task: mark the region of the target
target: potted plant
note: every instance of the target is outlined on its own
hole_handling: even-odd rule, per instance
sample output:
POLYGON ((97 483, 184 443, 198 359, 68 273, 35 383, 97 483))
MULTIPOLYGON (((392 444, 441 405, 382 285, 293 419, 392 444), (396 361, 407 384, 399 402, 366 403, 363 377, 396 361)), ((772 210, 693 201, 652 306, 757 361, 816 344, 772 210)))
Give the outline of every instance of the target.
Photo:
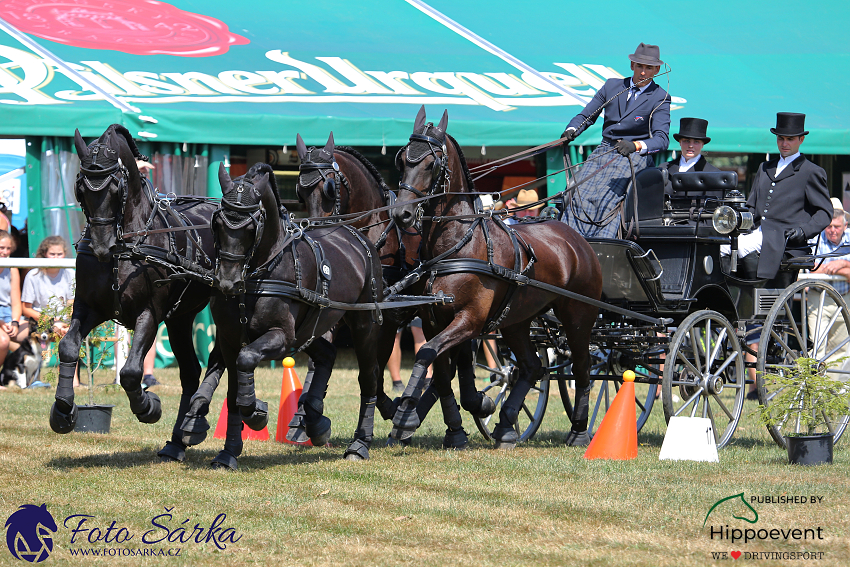
POLYGON ((830 368, 843 364, 844 358, 828 363, 805 357, 799 357, 791 368, 783 368, 782 374, 764 373, 765 385, 769 385, 775 393, 768 405, 759 405, 760 419, 766 426, 780 428, 784 433, 790 463, 809 465, 832 463, 834 439, 833 429, 845 422, 850 411, 850 384, 841 379, 844 374, 830 373, 830 368))

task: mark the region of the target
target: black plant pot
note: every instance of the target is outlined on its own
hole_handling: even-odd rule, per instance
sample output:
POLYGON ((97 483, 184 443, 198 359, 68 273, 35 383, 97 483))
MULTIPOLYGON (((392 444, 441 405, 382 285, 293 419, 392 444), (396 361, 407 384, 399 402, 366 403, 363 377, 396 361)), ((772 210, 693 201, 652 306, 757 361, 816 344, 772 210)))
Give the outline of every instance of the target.
POLYGON ((74 431, 78 432, 109 433, 110 429, 112 412, 114 405, 84 405, 77 406, 78 412, 78 416, 74 431))
POLYGON ((789 462, 791 464, 810 465, 831 464, 833 461, 833 455, 834 439, 832 434, 828 433, 824 434, 803 436, 785 436, 789 462))

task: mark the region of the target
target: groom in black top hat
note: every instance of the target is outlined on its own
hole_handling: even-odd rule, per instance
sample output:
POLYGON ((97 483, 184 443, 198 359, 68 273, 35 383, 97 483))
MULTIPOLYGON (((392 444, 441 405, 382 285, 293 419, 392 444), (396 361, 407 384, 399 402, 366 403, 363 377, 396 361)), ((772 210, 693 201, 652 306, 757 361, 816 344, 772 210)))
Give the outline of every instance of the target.
MULTIPOLYGON (((760 256, 758 262, 757 277, 771 279, 776 277, 783 255, 787 250, 791 257, 809 253, 811 249, 799 250, 792 249, 806 247, 808 239, 818 235, 832 220, 833 208, 827 188, 825 171, 799 152, 799 148, 808 133, 805 129, 805 114, 781 112, 777 114, 777 127, 769 130, 776 135, 780 157, 761 164, 751 190, 747 203, 754 216, 756 231, 739 239, 758 237, 756 233, 761 232, 760 256)), ((774 287, 785 287, 784 280, 774 287)))

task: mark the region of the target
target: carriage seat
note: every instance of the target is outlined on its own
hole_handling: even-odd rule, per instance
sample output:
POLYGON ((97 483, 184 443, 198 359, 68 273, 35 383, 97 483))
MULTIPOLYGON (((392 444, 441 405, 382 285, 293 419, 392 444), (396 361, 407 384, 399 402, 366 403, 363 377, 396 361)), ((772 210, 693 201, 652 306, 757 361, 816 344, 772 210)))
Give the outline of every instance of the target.
POLYGON ((707 199, 723 199, 726 193, 737 187, 737 173, 732 171, 721 171, 719 172, 696 172, 674 173, 669 175, 669 196, 674 209, 679 208, 689 208, 696 205, 700 201, 704 203, 707 199))

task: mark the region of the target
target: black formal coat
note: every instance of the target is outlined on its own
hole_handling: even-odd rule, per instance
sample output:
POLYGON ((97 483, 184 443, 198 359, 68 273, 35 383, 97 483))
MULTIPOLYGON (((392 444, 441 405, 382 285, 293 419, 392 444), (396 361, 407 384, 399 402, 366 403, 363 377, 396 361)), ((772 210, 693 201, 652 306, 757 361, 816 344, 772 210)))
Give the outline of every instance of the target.
MULTIPOLYGON (((807 239, 818 235, 832 220, 833 208, 827 188, 825 171, 801 154, 776 177, 778 158, 761 164, 751 190, 747 203, 754 216, 755 224, 761 226, 763 238, 757 274, 759 278, 773 279, 776 275, 785 250, 784 229, 801 228, 807 239)), ((789 250, 792 256, 804 255, 805 251, 789 250)))
POLYGON ((647 146, 647 155, 668 149, 669 140, 670 112, 670 97, 665 90, 653 82, 639 95, 635 104, 626 110, 628 92, 631 78, 627 77, 620 79, 608 79, 583 110, 570 121, 568 127, 576 128, 576 135, 580 134, 595 122, 604 107, 604 121, 602 135, 610 140, 624 139, 630 141, 639 140, 647 146))

